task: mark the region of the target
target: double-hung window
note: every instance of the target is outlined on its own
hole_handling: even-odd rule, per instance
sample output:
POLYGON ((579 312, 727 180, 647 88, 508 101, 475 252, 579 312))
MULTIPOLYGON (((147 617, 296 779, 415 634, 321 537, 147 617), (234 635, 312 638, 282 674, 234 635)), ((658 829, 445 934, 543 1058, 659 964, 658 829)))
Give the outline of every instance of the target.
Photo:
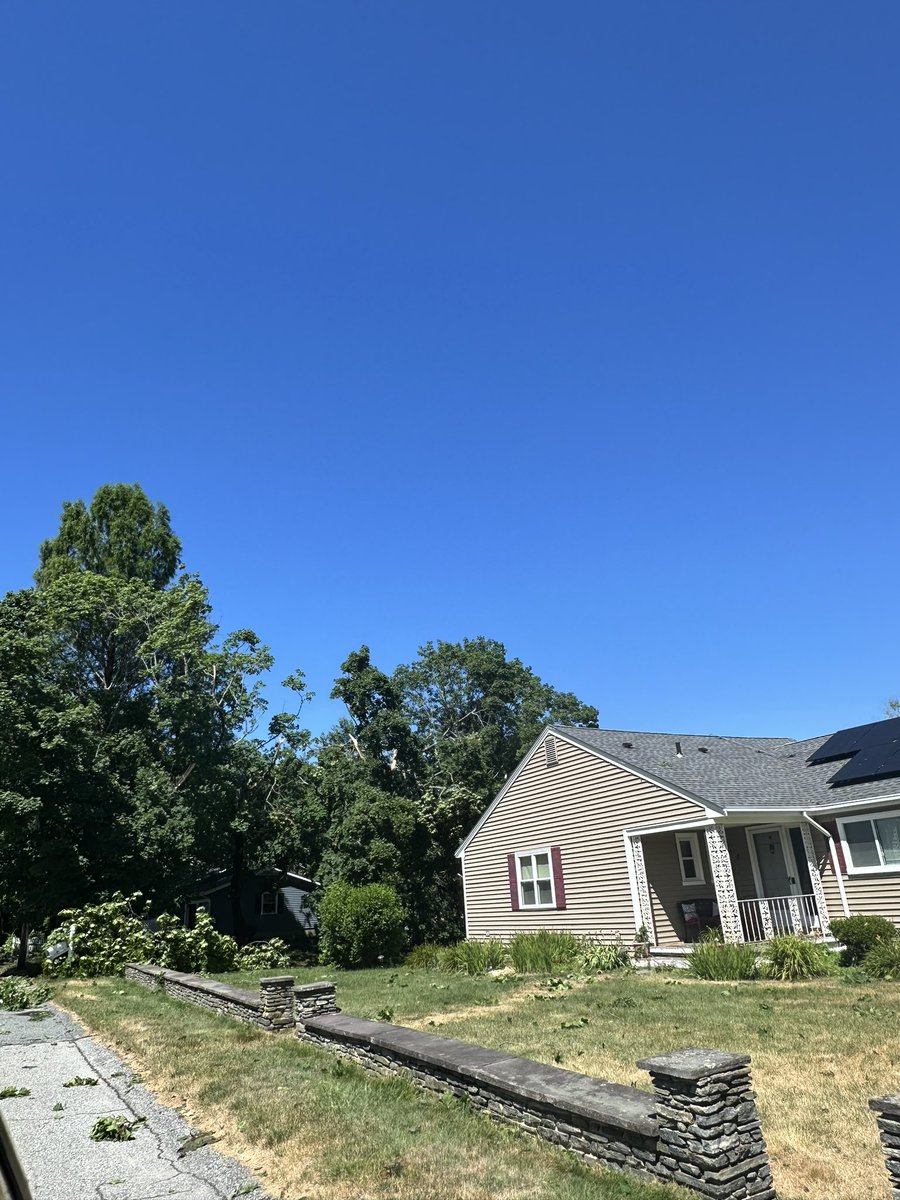
POLYGON ((522 908, 556 907, 551 859, 551 851, 547 849, 533 852, 520 853, 516 855, 519 887, 519 901, 522 908))
POLYGON ((279 891, 266 891, 261 893, 260 906, 260 913, 262 916, 271 915, 275 915, 280 911, 281 905, 281 895, 279 891))
POLYGON ((692 832, 675 834, 676 844, 683 884, 688 885, 701 884, 705 882, 703 866, 697 833, 692 832))
POLYGON ((863 818, 839 818, 838 822, 844 845, 848 868, 853 873, 900 872, 900 812, 895 811, 863 818))

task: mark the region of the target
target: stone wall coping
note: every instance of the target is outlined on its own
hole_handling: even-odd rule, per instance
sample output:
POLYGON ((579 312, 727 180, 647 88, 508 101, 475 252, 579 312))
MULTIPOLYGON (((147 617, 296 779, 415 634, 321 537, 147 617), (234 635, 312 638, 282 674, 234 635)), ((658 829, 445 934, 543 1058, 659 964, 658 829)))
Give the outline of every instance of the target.
POLYGON ((602 1125, 625 1129, 652 1138, 658 1135, 655 1097, 649 1093, 475 1045, 406 1028, 349 1016, 328 1014, 307 1019, 303 1023, 306 1029, 389 1051, 452 1073, 463 1079, 471 1079, 514 1098, 524 1097, 561 1113, 572 1113, 602 1125))
POLYGON ((294 995, 312 995, 323 994, 329 991, 334 991, 336 986, 333 982, 327 981, 316 981, 318 982, 296 985, 294 988, 294 995))
POLYGON ((269 976, 261 977, 260 984, 266 984, 273 985, 277 984, 284 985, 293 985, 295 981, 293 976, 281 975, 283 976, 269 976))
POLYGON ((900 1116, 900 1094, 895 1094, 890 1096, 872 1099, 869 1102, 869 1108, 877 1112, 887 1114, 893 1116, 900 1116))
POLYGON ((151 964, 126 964, 127 967, 152 976, 176 983, 196 991, 206 993, 256 1011, 261 1010, 261 1002, 258 996, 251 991, 237 988, 229 984, 192 974, 167 969, 151 964))
POLYGON ((644 1059, 637 1062, 637 1067, 656 1075, 664 1076, 687 1081, 698 1081, 708 1076, 732 1071, 748 1067, 750 1063, 750 1056, 745 1054, 735 1054, 709 1049, 687 1049, 644 1059))

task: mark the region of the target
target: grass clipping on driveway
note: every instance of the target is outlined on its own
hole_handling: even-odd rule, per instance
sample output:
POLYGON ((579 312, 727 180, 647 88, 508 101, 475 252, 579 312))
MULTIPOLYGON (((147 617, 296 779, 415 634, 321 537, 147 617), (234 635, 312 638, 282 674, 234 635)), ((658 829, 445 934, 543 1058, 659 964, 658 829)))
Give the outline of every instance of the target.
POLYGON ((537 1140, 493 1125, 458 1102, 427 1095, 401 1079, 379 1079, 325 1051, 303 1045, 287 1034, 276 1037, 119 980, 99 980, 88 983, 68 982, 58 988, 58 1002, 75 1014, 90 1031, 121 1054, 163 1101, 181 1108, 189 1122, 223 1135, 219 1146, 255 1170, 271 1193, 293 1200, 373 1200, 384 1197, 419 1200, 688 1200, 685 1191, 641 1182, 624 1175, 582 1166, 571 1156, 537 1140))

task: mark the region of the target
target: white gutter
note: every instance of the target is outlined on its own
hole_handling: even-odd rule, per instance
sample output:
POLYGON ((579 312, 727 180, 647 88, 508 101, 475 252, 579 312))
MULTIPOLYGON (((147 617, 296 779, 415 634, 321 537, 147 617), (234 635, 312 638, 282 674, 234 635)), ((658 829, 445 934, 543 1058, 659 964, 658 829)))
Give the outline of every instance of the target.
POLYGON ((828 840, 833 867, 845 917, 851 916, 838 854, 834 842, 834 837, 830 832, 811 817, 808 812, 804 810, 801 815, 807 822, 822 833, 828 840))

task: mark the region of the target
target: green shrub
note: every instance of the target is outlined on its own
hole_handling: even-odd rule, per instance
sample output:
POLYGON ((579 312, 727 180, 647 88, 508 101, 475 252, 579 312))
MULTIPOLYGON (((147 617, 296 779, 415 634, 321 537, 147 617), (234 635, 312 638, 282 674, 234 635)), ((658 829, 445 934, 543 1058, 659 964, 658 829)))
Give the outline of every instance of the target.
POLYGON ((222 934, 215 927, 209 914, 200 908, 196 914, 194 929, 187 929, 178 918, 164 913, 158 918, 157 927, 152 938, 152 961, 158 965, 173 970, 196 973, 211 972, 227 972, 235 968, 238 949, 235 940, 228 935, 222 934))
POLYGON ((318 906, 321 956, 323 963, 350 968, 398 962, 405 940, 406 912, 394 888, 385 884, 370 884, 358 887, 342 882, 335 882, 327 888, 318 906))
POLYGON ((235 965, 238 970, 249 972, 287 968, 291 962, 291 957, 288 945, 281 939, 276 937, 265 941, 252 943, 239 949, 236 956, 235 965))
POLYGON ((520 974, 537 973, 550 973, 572 967, 581 948, 580 941, 574 934, 542 930, 529 933, 517 933, 511 940, 508 947, 509 958, 515 971, 520 974))
POLYGON ((404 965, 412 968, 425 969, 435 969, 441 965, 441 956, 449 948, 435 943, 423 943, 411 950, 404 959, 404 965))
POLYGON ((0 944, 0 962, 8 962, 16 959, 18 950, 18 939, 15 935, 11 934, 0 944))
POLYGON ((815 978, 834 973, 837 966, 836 956, 824 946, 796 934, 782 934, 774 937, 767 942, 762 954, 762 971, 767 978, 785 981, 796 981, 815 978))
POLYGON ((900 980, 900 938, 895 938, 889 941, 885 941, 875 944, 866 956, 863 962, 864 971, 873 978, 896 981, 900 980))
POLYGON ((703 936, 692 948, 688 956, 688 970, 695 976, 702 979, 723 981, 748 980, 756 978, 760 972, 757 961, 758 952, 752 945, 725 943, 715 936, 703 936))
POLYGON ((831 920, 831 928, 833 935, 845 946, 841 956, 842 965, 848 966, 860 965, 872 949, 878 945, 892 942, 900 937, 900 930, 889 920, 881 916, 860 914, 848 917, 831 920))
POLYGON ((575 957, 574 964, 577 970, 587 973, 604 972, 628 968, 632 965, 628 952, 621 943, 609 943, 605 944, 585 942, 575 957))
POLYGON ((57 917, 58 927, 46 939, 42 970, 46 975, 87 977, 119 974, 125 963, 131 961, 152 961, 154 947, 153 940, 145 922, 147 907, 138 893, 126 898, 118 892, 109 901, 61 911, 57 917), (56 946, 68 943, 70 930, 74 926, 72 955, 53 959, 46 954, 56 946))
POLYGON ((455 971, 472 976, 480 975, 503 966, 506 959, 505 947, 501 941, 494 939, 482 940, 472 939, 462 941, 447 947, 442 948, 439 952, 437 963, 444 970, 455 971))
POLYGON ((0 1009, 11 1011, 20 1011, 36 1007, 48 999, 51 994, 51 989, 45 984, 35 984, 26 978, 15 976, 0 977, 0 1009))

